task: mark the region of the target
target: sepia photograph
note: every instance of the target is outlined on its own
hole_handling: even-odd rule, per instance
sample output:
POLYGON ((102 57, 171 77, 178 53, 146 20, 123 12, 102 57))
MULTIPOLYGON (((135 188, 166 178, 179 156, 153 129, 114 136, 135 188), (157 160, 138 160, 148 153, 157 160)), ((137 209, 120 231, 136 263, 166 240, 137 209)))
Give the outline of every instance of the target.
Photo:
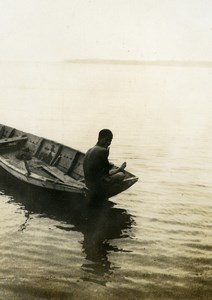
POLYGON ((212 1, 206 0, 0 0, 0 249, 1 253, 0 276, 0 300, 212 300, 212 79, 212 1))

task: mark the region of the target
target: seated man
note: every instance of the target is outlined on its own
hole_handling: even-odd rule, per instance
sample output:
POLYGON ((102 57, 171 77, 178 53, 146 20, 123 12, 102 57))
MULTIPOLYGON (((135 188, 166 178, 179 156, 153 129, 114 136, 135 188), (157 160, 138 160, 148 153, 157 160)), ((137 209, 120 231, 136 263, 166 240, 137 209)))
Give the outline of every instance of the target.
POLYGON ((104 129, 99 132, 98 141, 96 145, 92 148, 88 150, 85 156, 83 166, 86 185, 91 191, 101 192, 102 189, 106 188, 107 184, 120 183, 124 178, 124 169, 126 166, 126 161, 118 168, 113 168, 113 165, 109 163, 108 159, 109 153, 109 147, 111 143, 113 136, 112 132, 108 129, 104 129))

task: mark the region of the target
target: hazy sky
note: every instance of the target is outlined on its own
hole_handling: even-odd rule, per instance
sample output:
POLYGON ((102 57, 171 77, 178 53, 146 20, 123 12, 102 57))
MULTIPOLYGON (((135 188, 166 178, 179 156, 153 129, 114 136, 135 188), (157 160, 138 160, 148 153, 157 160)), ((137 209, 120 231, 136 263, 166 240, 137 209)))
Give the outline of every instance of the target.
POLYGON ((24 60, 31 61, 54 61, 91 58, 129 60, 187 60, 212 61, 212 0, 207 0, 0 0, 0 61, 24 60))

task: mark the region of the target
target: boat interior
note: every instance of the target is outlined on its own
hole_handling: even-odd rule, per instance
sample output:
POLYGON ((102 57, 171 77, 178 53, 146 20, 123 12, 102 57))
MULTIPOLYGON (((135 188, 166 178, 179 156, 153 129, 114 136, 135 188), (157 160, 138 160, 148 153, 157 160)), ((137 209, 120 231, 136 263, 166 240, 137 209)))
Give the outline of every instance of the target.
POLYGON ((30 171, 39 175, 54 180, 58 180, 66 183, 83 182, 84 177, 83 170, 83 162, 84 154, 81 152, 70 147, 68 147, 53 141, 24 132, 8 126, 0 125, 0 150, 1 156, 10 162, 15 167, 24 170, 26 166, 17 156, 18 152, 23 148, 28 149, 32 157, 27 163, 30 171))

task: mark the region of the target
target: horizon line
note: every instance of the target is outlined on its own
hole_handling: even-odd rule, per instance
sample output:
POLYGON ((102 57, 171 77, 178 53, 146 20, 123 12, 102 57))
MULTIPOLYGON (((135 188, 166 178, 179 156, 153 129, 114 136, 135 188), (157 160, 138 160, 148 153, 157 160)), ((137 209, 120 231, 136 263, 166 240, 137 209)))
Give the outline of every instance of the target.
POLYGON ((65 63, 76 64, 104 64, 113 65, 111 64, 118 65, 133 65, 154 66, 173 66, 192 67, 207 67, 211 68, 212 66, 212 61, 205 61, 185 60, 142 60, 127 60, 107 59, 71 59, 69 60, 64 60, 65 63))
POLYGON ((155 66, 176 67, 199 67, 212 68, 212 61, 196 60, 129 60, 107 59, 95 58, 89 59, 87 58, 83 59, 79 58, 81 59, 76 59, 54 60, 33 60, 35 61, 29 60, 0 60, 0 63, 59 63, 78 64, 109 65, 118 65, 151 66, 155 66))

